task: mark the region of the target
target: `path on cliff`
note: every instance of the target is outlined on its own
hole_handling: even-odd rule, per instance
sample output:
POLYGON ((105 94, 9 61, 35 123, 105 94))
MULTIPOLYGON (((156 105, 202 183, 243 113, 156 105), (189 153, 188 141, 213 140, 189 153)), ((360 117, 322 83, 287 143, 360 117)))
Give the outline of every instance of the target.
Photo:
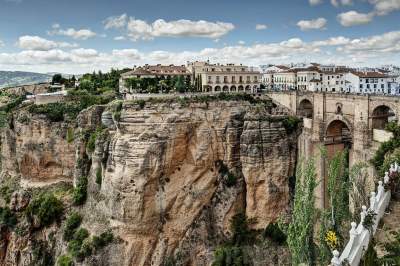
POLYGON ((375 236, 376 240, 376 249, 378 257, 382 257, 385 253, 384 246, 385 244, 394 241, 394 236, 390 232, 399 230, 400 212, 400 199, 392 198, 387 212, 382 219, 383 223, 382 227, 378 228, 377 232, 375 236))

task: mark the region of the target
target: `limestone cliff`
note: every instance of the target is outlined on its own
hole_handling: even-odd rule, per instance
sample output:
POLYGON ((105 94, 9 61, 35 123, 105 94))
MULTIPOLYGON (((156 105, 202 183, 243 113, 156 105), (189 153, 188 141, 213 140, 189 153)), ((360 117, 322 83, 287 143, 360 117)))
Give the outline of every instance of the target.
MULTIPOLYGON (((290 209, 289 179, 294 173, 298 132, 285 128, 283 121, 288 114, 279 107, 252 104, 246 101, 214 101, 202 103, 161 102, 153 103, 124 102, 119 121, 112 118, 110 107, 95 106, 83 111, 75 122, 51 123, 43 117, 29 115, 22 110, 15 114, 10 126, 2 132, 2 182, 11 176, 21 180, 25 188, 63 181, 76 181, 82 175, 88 175, 88 197, 86 203, 77 209, 83 214, 83 225, 93 234, 110 227, 119 240, 109 247, 79 263, 85 265, 164 265, 171 257, 177 265, 209 265, 213 259, 213 251, 229 237, 229 221, 234 214, 244 210, 248 218, 255 218, 254 229, 262 229, 290 209), (85 132, 92 132, 101 126, 101 119, 106 127, 97 135, 94 151, 89 151, 85 132), (74 141, 69 140, 70 128, 74 128, 74 141)), ((59 232, 55 229, 53 253, 57 257, 66 250, 59 232)), ((13 249, 21 240, 11 231, 4 257, 12 257, 13 249)), ((275 250, 276 264, 283 264, 281 253, 275 250)), ((259 265, 265 265, 270 258, 266 257, 259 265)), ((29 265, 19 259, 17 265, 29 265)))

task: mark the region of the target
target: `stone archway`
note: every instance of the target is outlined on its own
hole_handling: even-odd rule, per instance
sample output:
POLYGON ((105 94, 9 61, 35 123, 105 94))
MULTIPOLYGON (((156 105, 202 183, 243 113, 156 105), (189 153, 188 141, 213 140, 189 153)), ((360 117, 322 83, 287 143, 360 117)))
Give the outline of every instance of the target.
POLYGON ((216 92, 220 92, 221 91, 221 87, 219 86, 215 86, 214 91, 216 92))
POLYGON ((313 117, 313 105, 310 100, 306 99, 302 99, 297 109, 297 113, 300 117, 301 116, 305 118, 309 118, 312 119, 313 117))
POLYGON ((236 85, 235 87, 234 85, 230 87, 230 91, 235 92, 236 92, 236 85))
POLYGON ((243 91, 244 89, 244 88, 241 84, 238 88, 238 91, 243 91))
POLYGON ((324 144, 326 151, 326 156, 324 160, 324 169, 323 173, 324 177, 323 179, 324 187, 324 207, 327 208, 328 206, 327 190, 328 184, 328 170, 329 162, 337 153, 347 151, 347 155, 346 162, 347 166, 350 165, 350 159, 353 139, 352 136, 351 127, 344 121, 339 119, 335 119, 328 123, 325 131, 324 144))
POLYGON ((249 91, 251 91, 251 87, 252 86, 248 85, 245 87, 245 91, 251 92, 249 91))
POLYGON ((227 86, 223 86, 223 90, 224 92, 228 92, 229 91, 229 87, 227 86))
POLYGON ((386 105, 380 105, 375 108, 374 109, 371 116, 372 122, 372 129, 385 129, 386 126, 389 122, 398 120, 395 113, 392 109, 392 108, 386 105))

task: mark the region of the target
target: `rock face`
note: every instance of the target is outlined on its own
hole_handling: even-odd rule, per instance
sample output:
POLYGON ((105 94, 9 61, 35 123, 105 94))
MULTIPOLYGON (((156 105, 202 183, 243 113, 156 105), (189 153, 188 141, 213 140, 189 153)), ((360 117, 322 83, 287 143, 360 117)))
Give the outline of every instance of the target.
MULTIPOLYGON (((289 206, 289 189, 288 178, 293 174, 296 155, 296 134, 288 135, 282 124, 282 117, 278 109, 270 110, 256 107, 244 102, 218 102, 207 104, 192 104, 188 107, 182 108, 177 105, 158 104, 148 105, 141 111, 138 106, 125 104, 117 131, 111 134, 108 160, 103 170, 103 182, 99 192, 105 199, 95 204, 97 211, 111 220, 111 224, 119 230, 121 238, 127 242, 126 254, 131 254, 123 259, 122 265, 160 265, 168 257, 175 253, 187 254, 185 262, 198 265, 210 264, 211 248, 223 239, 227 232, 230 217, 243 209, 249 218, 257 219, 254 228, 261 229, 281 215, 289 206), (224 185, 218 170, 218 162, 223 162, 238 179, 238 183, 233 189, 224 185), (202 239, 192 240, 203 231, 202 239), (207 239, 207 235, 216 238, 216 241, 207 239), (193 228, 197 222, 199 228, 193 228)), ((101 165, 99 152, 93 156, 93 167, 97 168, 101 165)), ((96 223, 96 215, 91 222, 96 223)))
MULTIPOLYGON (((76 122, 75 135, 81 135, 89 129, 93 131, 102 121, 107 123, 106 134, 97 137, 94 153, 88 152, 84 138, 75 138, 74 143, 68 143, 66 135, 71 125, 64 123, 51 123, 40 117, 31 117, 29 122, 19 117, 28 114, 20 112, 10 128, 2 133, 2 156, 8 159, 2 161, 2 176, 18 174, 28 187, 39 183, 49 183, 65 180, 72 181, 85 173, 89 176, 88 199, 79 211, 84 214, 83 225, 91 232, 101 232, 110 227, 120 241, 77 265, 163 265, 171 258, 179 265, 211 265, 214 249, 230 237, 230 218, 240 212, 245 212, 248 218, 255 218, 254 229, 262 229, 287 211, 290 205, 289 179, 294 173, 297 142, 297 132, 288 133, 282 122, 287 115, 282 109, 254 105, 243 101, 220 101, 218 102, 181 104, 177 103, 147 103, 144 107, 134 103, 124 103, 119 122, 114 121, 113 116, 103 107, 94 107, 81 113, 76 122)), ((29 249, 22 240, 17 240, 14 234, 7 237, 8 245, 7 253, 15 252, 14 247, 29 249)), ((12 208, 19 209, 26 205, 26 197, 21 192, 12 196, 12 208)), ((57 256, 65 248, 60 237, 57 241, 57 256)))
POLYGON ((7 174, 11 176, 20 176, 23 182, 32 184, 49 183, 62 180, 73 180, 73 171, 75 163, 75 150, 74 143, 68 143, 66 137, 68 129, 71 126, 66 123, 52 123, 42 116, 36 115, 32 115, 24 110, 15 115, 8 128, 3 130, 2 135, 2 147, 1 151, 2 157, 7 159, 2 160, 2 174, 7 174))

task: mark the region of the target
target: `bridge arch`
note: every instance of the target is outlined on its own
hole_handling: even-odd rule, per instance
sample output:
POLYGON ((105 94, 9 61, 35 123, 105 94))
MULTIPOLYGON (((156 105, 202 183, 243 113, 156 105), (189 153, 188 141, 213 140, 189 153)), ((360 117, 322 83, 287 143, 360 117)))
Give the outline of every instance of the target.
POLYGON ((297 110, 297 114, 300 116, 307 118, 313 118, 313 105, 311 101, 309 99, 305 98, 302 100, 301 100, 298 106, 297 110))
POLYGON ((389 106, 385 104, 383 104, 375 107, 372 111, 371 118, 372 122, 372 128, 375 129, 385 129, 386 126, 389 122, 394 121, 399 119, 396 115, 395 111, 389 106))

